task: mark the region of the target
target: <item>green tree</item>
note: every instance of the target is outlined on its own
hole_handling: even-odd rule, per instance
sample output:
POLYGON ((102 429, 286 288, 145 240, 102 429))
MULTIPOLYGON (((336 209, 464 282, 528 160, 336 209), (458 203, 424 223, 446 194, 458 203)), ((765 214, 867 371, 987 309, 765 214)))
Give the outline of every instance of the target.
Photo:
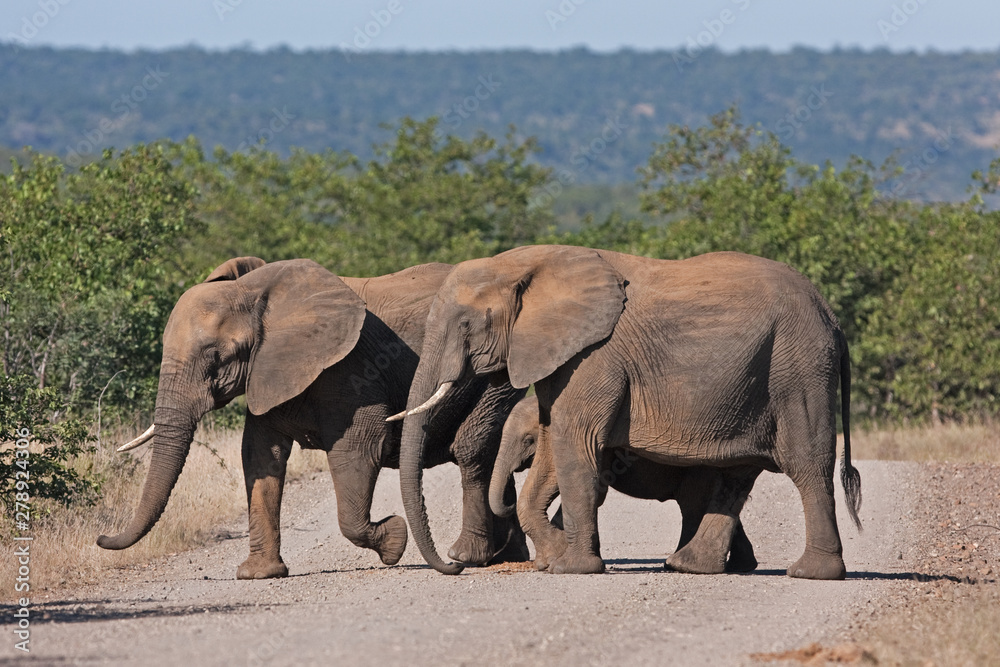
POLYGON ((880 332, 879 343, 893 353, 894 367, 890 385, 896 415, 929 415, 934 424, 971 416, 996 414, 1000 405, 1000 222, 998 212, 988 212, 971 202, 967 204, 926 206, 922 212, 920 225, 927 242, 918 254, 908 258, 910 267, 887 299, 885 325, 880 332))
POLYGON ((549 178, 548 171, 529 162, 536 146, 532 140, 518 141, 512 129, 503 142, 481 134, 468 141, 440 133, 435 117, 424 121, 402 119, 392 141, 375 147, 375 157, 364 164, 351 154, 294 152, 288 159, 258 148, 245 153, 215 152, 216 164, 203 162, 196 146, 187 143, 184 161, 201 189, 199 216, 206 224, 206 232, 191 244, 191 262, 204 270, 231 256, 257 255, 269 261, 294 257, 311 257, 341 275, 378 275, 429 261, 453 262, 490 254, 531 241, 552 219, 547 210, 533 210, 528 203, 533 192, 549 178))
POLYGON ((916 224, 918 205, 882 196, 880 189, 896 172, 891 162, 877 168, 865 160, 854 158, 839 172, 830 163, 822 167, 798 163, 774 134, 742 124, 734 107, 713 116, 707 126, 693 128, 673 126, 665 141, 656 145, 648 164, 641 171, 643 210, 666 221, 664 236, 650 247, 661 257, 680 258, 712 251, 735 250, 782 261, 799 270, 817 285, 838 315, 850 343, 855 374, 855 399, 873 416, 880 416, 895 391, 891 387, 898 361, 893 350, 886 347, 882 328, 887 325, 885 302, 898 279, 909 271, 909 260, 924 242, 916 224))
POLYGON ((110 403, 124 403, 155 381, 163 324, 180 290, 181 267, 176 265, 175 244, 187 233, 194 192, 191 186, 180 178, 164 147, 139 145, 116 155, 107 150, 101 159, 69 174, 56 159, 32 154, 26 166, 15 162, 11 173, 0 181, 0 246, 4 261, 0 270, 0 286, 4 377, 30 375, 39 389, 54 388, 65 404, 81 411, 94 407, 106 387, 110 403))
POLYGON ((14 511, 26 512, 25 524, 30 525, 37 517, 41 508, 33 501, 44 499, 64 504, 93 502, 99 489, 99 480, 87 470, 80 471, 72 464, 75 457, 93 448, 86 424, 78 419, 53 420, 52 416, 66 409, 55 390, 38 388, 30 375, 0 377, 0 443, 5 445, 0 454, 0 503, 5 509, 0 525, 15 526, 21 519, 14 511), (36 450, 40 444, 43 451, 36 450))

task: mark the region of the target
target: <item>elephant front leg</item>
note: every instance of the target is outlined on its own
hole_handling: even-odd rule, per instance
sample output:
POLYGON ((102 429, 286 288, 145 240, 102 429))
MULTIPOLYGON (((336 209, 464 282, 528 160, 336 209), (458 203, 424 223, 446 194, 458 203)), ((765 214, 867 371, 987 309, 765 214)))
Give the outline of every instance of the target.
POLYGON ((380 467, 361 452, 354 450, 340 451, 335 448, 328 454, 328 461, 336 492, 339 525, 343 535, 357 546, 374 550, 385 565, 395 565, 400 560, 407 544, 407 529, 405 519, 394 514, 375 523, 369 519, 373 495, 380 467))
POLYGON ((551 562, 565 552, 567 544, 561 521, 561 507, 557 514, 558 526, 553 524, 548 517, 548 508, 559 494, 557 481, 546 427, 540 427, 538 442, 534 459, 517 501, 517 515, 524 532, 531 539, 535 549, 535 565, 538 570, 547 570, 551 562))
POLYGON ((562 466, 558 471, 566 547, 562 554, 549 563, 548 572, 556 574, 573 574, 602 573, 606 569, 600 554, 600 547, 597 526, 597 513, 600 497, 596 472, 584 463, 571 466, 562 466))
POLYGON ((461 467, 463 496, 462 530, 458 538, 447 553, 450 559, 464 564, 481 566, 485 565, 493 558, 495 551, 493 528, 493 515, 489 508, 488 491, 488 480, 484 482, 476 471, 461 467))
MULTIPOLYGON (((526 536, 516 515, 516 510, 514 515, 506 518, 493 515, 493 529, 495 552, 489 564, 523 562, 531 561, 531 557, 527 544, 526 536)), ((505 490, 504 501, 506 505, 516 505, 517 499, 514 481, 512 477, 508 482, 505 490)))
POLYGON ((599 483, 596 461, 600 459, 600 449, 595 442, 590 444, 598 454, 593 460, 580 456, 573 450, 574 438, 552 433, 548 439, 560 495, 566 547, 562 554, 551 560, 546 571, 554 574, 589 573, 602 573, 606 569, 600 553, 597 519, 598 508, 607 489, 599 483))
MULTIPOLYGON (((524 534, 516 518, 505 519, 495 516, 489 506, 489 480, 491 472, 477 465, 467 465, 460 462, 463 493, 463 517, 461 534, 448 552, 449 558, 467 565, 482 566, 495 562, 517 562, 529 560, 524 534)), ((509 494, 514 495, 513 483, 509 483, 509 494)))
POLYGON ((291 439, 269 430, 248 414, 242 445, 242 459, 248 500, 250 555, 237 569, 237 579, 260 579, 288 576, 288 570, 280 555, 280 508, 287 461, 291 448, 291 439))

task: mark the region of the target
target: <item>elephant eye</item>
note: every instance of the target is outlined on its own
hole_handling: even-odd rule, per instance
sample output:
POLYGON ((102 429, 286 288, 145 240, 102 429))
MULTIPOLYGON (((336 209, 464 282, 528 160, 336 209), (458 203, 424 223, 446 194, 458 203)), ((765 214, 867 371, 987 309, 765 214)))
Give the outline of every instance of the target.
POLYGON ((203 352, 206 364, 206 371, 210 376, 214 376, 220 365, 220 355, 217 349, 208 349, 203 352))

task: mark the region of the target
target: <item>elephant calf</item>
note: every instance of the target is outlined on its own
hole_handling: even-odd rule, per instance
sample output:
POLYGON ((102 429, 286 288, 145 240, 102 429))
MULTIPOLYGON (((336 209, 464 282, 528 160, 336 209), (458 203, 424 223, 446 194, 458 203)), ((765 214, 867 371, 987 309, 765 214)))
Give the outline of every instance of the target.
MULTIPOLYGON (((610 487, 632 497, 661 501, 677 500, 682 514, 682 528, 676 551, 665 563, 671 569, 688 573, 750 572, 758 566, 754 551, 741 522, 737 522, 730 541, 729 533, 711 535, 711 531, 705 531, 692 543, 723 479, 719 469, 701 466, 679 467, 643 461, 642 465, 633 465, 640 458, 632 452, 620 449, 610 449, 605 452, 599 477, 601 485, 599 505, 610 487)), ((545 451, 536 457, 540 432, 537 395, 522 399, 512 410, 504 426, 500 448, 493 470, 490 495, 491 510, 498 516, 507 517, 514 513, 516 507, 505 504, 504 500, 512 475, 530 465, 539 482, 523 491, 533 497, 516 506, 522 527, 540 538, 536 544, 536 566, 541 570, 547 569, 549 560, 560 555, 567 545, 563 532, 549 522, 545 511, 559 492, 550 454, 545 451)))
MULTIPOLYGON (((287 576, 288 570, 280 555, 280 509, 286 464, 293 443, 326 451, 337 496, 338 519, 342 532, 353 544, 375 550, 386 565, 398 563, 407 543, 406 521, 397 515, 372 523, 369 510, 379 469, 398 466, 401 427, 385 418, 403 409, 423 344, 424 326, 432 299, 452 267, 440 263, 417 266, 391 275, 367 279, 339 278, 311 260, 293 260, 271 263, 252 257, 229 260, 180 297, 164 330, 163 354, 153 427, 123 450, 152 439, 152 459, 140 503, 129 526, 119 536, 101 536, 97 544, 108 549, 125 549, 141 539, 158 521, 184 464, 200 417, 245 393, 248 409, 243 435, 242 454, 249 512, 250 555, 237 571, 237 579, 287 576)), ((527 560, 525 537, 516 522, 493 517, 488 508, 488 484, 504 418, 525 390, 471 376, 457 388, 458 399, 446 410, 438 411, 428 423, 427 436, 434 443, 423 462, 427 467, 454 460, 461 468, 464 500, 462 532, 451 551, 452 557, 468 564, 484 564, 494 558, 527 560)))

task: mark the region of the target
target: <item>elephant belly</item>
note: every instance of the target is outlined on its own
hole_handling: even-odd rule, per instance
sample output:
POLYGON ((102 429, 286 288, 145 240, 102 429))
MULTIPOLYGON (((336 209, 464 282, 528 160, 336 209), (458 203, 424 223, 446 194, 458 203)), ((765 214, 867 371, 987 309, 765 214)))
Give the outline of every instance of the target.
POLYGON ((655 405, 656 409, 638 408, 633 401, 626 437, 627 446, 649 459, 664 464, 686 466, 703 464, 724 466, 751 464, 775 469, 773 454, 776 437, 776 419, 766 392, 753 391, 753 382, 748 382, 741 388, 731 387, 721 396, 710 388, 693 384, 677 388, 667 394, 672 400, 638 403, 643 406, 655 405))
POLYGON ((628 371, 628 409, 625 428, 616 430, 627 433, 628 446, 659 462, 676 465, 712 464, 717 465, 762 464, 771 460, 776 434, 771 340, 759 331, 751 336, 724 336, 718 330, 715 337, 724 339, 724 353, 717 342, 694 336, 685 336, 675 330, 672 337, 676 344, 658 358, 659 363, 628 371))

